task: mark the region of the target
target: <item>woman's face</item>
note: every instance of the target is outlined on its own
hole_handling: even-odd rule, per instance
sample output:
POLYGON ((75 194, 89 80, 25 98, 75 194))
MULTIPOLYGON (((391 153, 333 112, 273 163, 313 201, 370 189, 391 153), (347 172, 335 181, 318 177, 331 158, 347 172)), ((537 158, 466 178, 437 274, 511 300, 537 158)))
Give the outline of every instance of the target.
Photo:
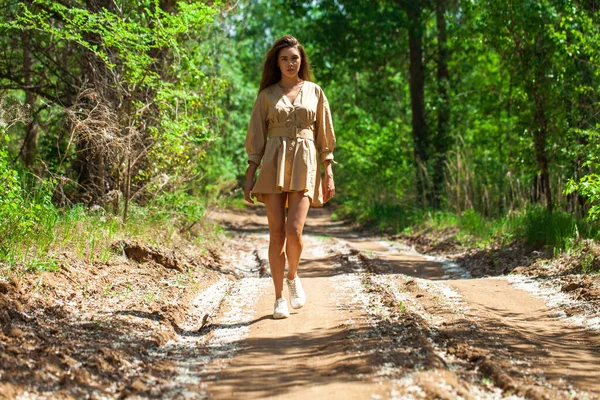
POLYGON ((284 48, 279 51, 278 60, 278 65, 281 70, 282 75, 292 78, 296 77, 298 75, 301 63, 301 56, 298 48, 294 46, 295 47, 284 48))

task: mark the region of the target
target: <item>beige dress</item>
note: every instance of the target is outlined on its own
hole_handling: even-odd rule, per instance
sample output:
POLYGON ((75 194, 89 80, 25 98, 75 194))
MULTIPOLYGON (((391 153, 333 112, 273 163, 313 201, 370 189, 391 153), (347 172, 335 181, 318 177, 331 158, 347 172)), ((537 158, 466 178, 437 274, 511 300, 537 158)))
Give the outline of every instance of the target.
POLYGON ((311 206, 323 206, 323 197, 319 161, 333 160, 333 152, 336 141, 328 101, 322 89, 314 82, 304 81, 293 105, 277 83, 262 90, 257 98, 253 109, 245 143, 248 159, 261 167, 252 193, 259 201, 264 203, 264 194, 300 191, 310 198, 311 206))

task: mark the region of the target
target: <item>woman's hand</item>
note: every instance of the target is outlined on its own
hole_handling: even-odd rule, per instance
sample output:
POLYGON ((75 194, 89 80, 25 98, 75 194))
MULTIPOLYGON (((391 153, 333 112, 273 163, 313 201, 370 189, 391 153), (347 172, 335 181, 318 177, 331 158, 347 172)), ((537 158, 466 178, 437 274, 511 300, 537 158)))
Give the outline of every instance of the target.
POLYGON ((335 194, 335 187, 332 170, 330 161, 325 166, 325 175, 322 184, 323 193, 324 197, 324 203, 327 203, 335 194))
POLYGON ((255 203, 251 196, 251 191, 255 185, 255 181, 254 176, 258 165, 253 162, 249 162, 249 165, 246 171, 246 180, 244 188, 244 193, 246 202, 253 204, 255 203))
POLYGON ((254 187, 255 182, 253 177, 248 177, 247 175, 244 189, 245 199, 247 203, 253 204, 255 203, 253 199, 250 197, 252 188, 254 187))

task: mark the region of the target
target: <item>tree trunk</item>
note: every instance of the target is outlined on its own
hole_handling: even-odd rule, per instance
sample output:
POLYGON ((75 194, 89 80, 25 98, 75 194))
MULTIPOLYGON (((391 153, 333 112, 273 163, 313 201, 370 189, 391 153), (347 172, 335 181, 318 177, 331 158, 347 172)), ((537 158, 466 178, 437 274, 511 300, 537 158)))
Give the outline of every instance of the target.
POLYGON ((541 97, 538 91, 537 84, 534 83, 531 88, 535 106, 535 119, 538 124, 538 128, 534 132, 534 148, 536 160, 538 166, 539 174, 534 184, 536 186, 533 190, 539 190, 537 198, 544 196, 546 200, 546 206, 549 212, 553 212, 553 202, 550 184, 550 179, 549 164, 546 146, 548 133, 547 122, 541 97))
POLYGON ((534 179, 533 189, 532 193, 533 201, 538 201, 543 195, 546 200, 546 206, 549 212, 552 212, 554 207, 550 183, 550 175, 549 160, 547 152, 548 120, 544 108, 543 97, 539 90, 545 79, 547 58, 546 56, 542 36, 537 38, 533 50, 535 53, 535 58, 529 63, 525 55, 530 52, 524 49, 520 35, 515 32, 514 27, 515 26, 511 2, 511 23, 507 25, 512 37, 516 52, 521 62, 521 68, 525 71, 533 71, 533 76, 527 77, 530 99, 533 100, 533 112, 535 121, 537 126, 533 128, 534 142, 534 152, 538 168, 538 173, 534 179))
POLYGON ((538 85, 543 81, 543 75, 545 72, 541 69, 544 64, 544 59, 545 55, 542 48, 543 44, 538 41, 536 44, 536 53, 535 80, 531 86, 531 91, 534 102, 535 110, 535 119, 538 125, 537 129, 534 132, 534 145, 535 155, 539 171, 539 184, 540 194, 545 197, 547 210, 552 213, 554 207, 550 182, 549 158, 547 153, 548 121, 545 112, 543 101, 538 85))
POLYGON ((445 168, 447 152, 450 146, 449 129, 450 111, 447 91, 449 74, 448 69, 448 65, 449 53, 447 43, 447 36, 445 15, 447 4, 447 0, 437 0, 435 9, 438 47, 437 72, 438 108, 436 137, 433 143, 435 154, 435 162, 433 172, 433 207, 440 208, 443 198, 444 172, 445 168))
POLYGON ((408 16, 409 52, 410 53, 409 78, 412 118, 412 130, 414 146, 414 153, 417 172, 417 192, 423 203, 422 206, 427 206, 427 199, 429 196, 427 189, 427 177, 425 173, 429 159, 429 149, 428 132, 425 114, 425 100, 424 96, 425 76, 425 68, 423 60, 423 44, 422 42, 424 30, 422 17, 423 11, 422 5, 418 2, 407 1, 402 3, 408 16))
MULTIPOLYGON (((106 154, 100 143, 93 138, 82 138, 77 144, 77 158, 74 164, 74 168, 77 173, 79 188, 79 199, 85 203, 95 203, 101 200, 110 188, 110 183, 107 179, 107 168, 109 168, 105 159, 106 154)), ((91 52, 86 52, 84 57, 80 59, 81 66, 87 85, 96 92, 101 102, 111 103, 114 109, 119 109, 119 100, 111 81, 111 74, 107 69, 104 62, 91 52)), ((100 12, 104 9, 114 11, 114 3, 110 0, 86 0, 86 8, 91 12, 100 12)), ((98 34, 90 33, 85 33, 83 38, 92 43, 100 43, 100 38, 98 34)))

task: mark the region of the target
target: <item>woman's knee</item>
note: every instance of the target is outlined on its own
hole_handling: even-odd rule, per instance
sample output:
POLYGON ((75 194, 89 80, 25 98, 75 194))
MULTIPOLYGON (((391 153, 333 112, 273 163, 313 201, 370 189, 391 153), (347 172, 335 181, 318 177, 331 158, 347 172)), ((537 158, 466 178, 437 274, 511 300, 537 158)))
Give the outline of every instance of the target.
POLYGON ((279 247, 283 247, 286 239, 286 235, 284 229, 280 229, 273 232, 270 232, 270 244, 273 246, 279 247))
POLYGON ((286 226, 285 236, 288 241, 292 241, 296 243, 300 243, 302 240, 302 227, 294 224, 289 224, 291 225, 286 226))

